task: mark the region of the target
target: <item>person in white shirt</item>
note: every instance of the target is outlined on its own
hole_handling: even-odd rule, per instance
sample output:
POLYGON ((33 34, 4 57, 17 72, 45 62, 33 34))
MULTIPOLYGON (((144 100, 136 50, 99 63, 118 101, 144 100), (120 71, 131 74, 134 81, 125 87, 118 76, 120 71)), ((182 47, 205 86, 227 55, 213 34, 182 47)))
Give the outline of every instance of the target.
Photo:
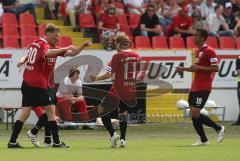
POLYGON ((144 5, 144 0, 124 0, 124 3, 127 8, 129 13, 134 14, 138 14, 140 15, 144 13, 145 12, 144 5))
POLYGON ((204 18, 208 17, 210 14, 214 14, 215 12, 215 8, 217 4, 213 2, 215 1, 213 0, 204 0, 201 4, 201 16, 204 18))
POLYGON ((229 30, 229 27, 225 20, 225 19, 222 14, 223 14, 223 9, 224 9, 222 5, 217 5, 215 8, 215 13, 211 14, 206 18, 206 23, 207 21, 209 34, 211 36, 219 37, 222 36, 234 36, 234 34, 232 30, 229 30), (223 30, 221 32, 220 30, 220 26, 222 26, 223 30))
POLYGON ((82 95, 82 83, 80 79, 79 80, 80 71, 77 69, 71 69, 68 76, 64 78, 64 79, 60 84, 57 93, 57 100, 58 104, 57 106, 61 116, 61 110, 64 117, 65 121, 72 121, 72 112, 71 114, 72 108, 73 108, 79 112, 79 116, 81 121, 83 121, 87 122, 89 119, 86 103, 86 102, 83 96, 82 95))
POLYGON ((91 2, 91 0, 69 0, 67 4, 66 10, 65 8, 67 14, 69 15, 71 26, 72 26, 74 31, 78 30, 75 28, 77 27, 76 22, 76 15, 79 14, 84 13, 88 13, 88 10, 87 9, 91 2))

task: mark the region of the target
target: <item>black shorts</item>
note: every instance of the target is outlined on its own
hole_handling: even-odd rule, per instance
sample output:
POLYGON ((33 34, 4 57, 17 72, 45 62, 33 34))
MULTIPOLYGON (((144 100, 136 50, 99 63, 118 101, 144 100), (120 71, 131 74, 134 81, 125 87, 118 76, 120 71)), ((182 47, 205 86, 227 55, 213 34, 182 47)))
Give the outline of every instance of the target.
POLYGON ((30 107, 43 106, 52 105, 56 104, 56 92, 55 90, 50 88, 48 89, 46 89, 34 87, 29 86, 23 81, 21 88, 22 96, 22 107, 30 107))
POLYGON ((190 106, 202 109, 207 101, 210 93, 210 91, 202 91, 192 92, 190 91, 188 99, 189 106, 190 106))
POLYGON ((120 99, 119 98, 112 95, 108 95, 110 94, 106 95, 103 99, 101 103, 101 105, 105 110, 106 112, 110 112, 110 113, 115 110, 118 109, 118 112, 121 113, 126 112, 124 111, 129 111, 130 108, 132 108, 136 107, 136 103, 137 103, 135 99, 131 101, 124 101, 120 99))

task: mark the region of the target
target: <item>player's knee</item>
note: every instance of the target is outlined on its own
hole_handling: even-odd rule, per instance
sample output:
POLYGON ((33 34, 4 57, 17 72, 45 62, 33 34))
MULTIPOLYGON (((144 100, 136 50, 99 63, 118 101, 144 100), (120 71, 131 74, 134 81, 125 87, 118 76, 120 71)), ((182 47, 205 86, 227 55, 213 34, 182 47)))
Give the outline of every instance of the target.
POLYGON ((120 113, 119 116, 119 122, 127 122, 129 118, 127 113, 120 113))
POLYGON ((26 108, 23 108, 19 117, 18 120, 21 120, 22 122, 26 121, 30 114, 31 110, 26 108))
POLYGON ((197 119, 199 117, 200 113, 199 109, 193 108, 191 108, 191 115, 192 119, 197 119))

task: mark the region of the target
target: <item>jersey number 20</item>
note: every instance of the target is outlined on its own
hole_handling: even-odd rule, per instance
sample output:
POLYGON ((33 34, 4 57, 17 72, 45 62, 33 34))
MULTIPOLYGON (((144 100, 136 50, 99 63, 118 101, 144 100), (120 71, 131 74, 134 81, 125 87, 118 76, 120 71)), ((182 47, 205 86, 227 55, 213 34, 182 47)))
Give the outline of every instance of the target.
POLYGON ((37 53, 37 49, 32 47, 30 47, 28 55, 28 63, 33 64, 35 63, 37 53))

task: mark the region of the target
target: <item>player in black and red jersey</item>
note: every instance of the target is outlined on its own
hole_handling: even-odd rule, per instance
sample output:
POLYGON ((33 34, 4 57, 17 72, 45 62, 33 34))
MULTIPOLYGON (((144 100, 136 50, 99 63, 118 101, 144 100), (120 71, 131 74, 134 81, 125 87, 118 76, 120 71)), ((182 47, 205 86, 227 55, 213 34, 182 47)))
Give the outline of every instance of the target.
POLYGON ((108 79, 114 75, 115 77, 113 84, 110 90, 108 95, 104 98, 102 102, 98 107, 98 112, 101 114, 105 113, 102 119, 104 125, 109 132, 111 137, 110 139, 111 143, 111 147, 116 147, 120 136, 120 146, 125 148, 126 144, 125 138, 127 126, 127 119, 128 109, 135 103, 136 91, 136 80, 138 73, 140 69, 140 57, 138 53, 134 52, 130 49, 131 44, 129 38, 123 34, 116 37, 115 41, 116 41, 117 54, 115 54, 106 69, 106 73, 102 75, 98 76, 92 75, 90 76, 93 81, 108 79), (114 130, 112 126, 109 114, 115 107, 109 107, 112 106, 111 102, 114 98, 121 102, 117 105, 119 109, 119 122, 120 126, 121 136, 118 135, 114 130))
POLYGON ((214 49, 209 46, 205 42, 208 36, 208 32, 202 29, 198 29, 194 35, 194 43, 198 48, 196 52, 195 59, 195 64, 190 67, 177 67, 175 71, 180 72, 186 71, 195 73, 194 78, 190 91, 188 100, 190 108, 193 125, 196 131, 200 137, 200 141, 196 142, 197 143, 192 144, 193 146, 208 145, 209 142, 206 136, 203 128, 203 124, 208 126, 214 128, 217 133, 217 141, 218 143, 223 140, 224 136, 225 127, 218 125, 207 116, 199 113, 204 106, 208 98, 212 88, 212 83, 215 73, 219 71, 218 60, 214 49))

